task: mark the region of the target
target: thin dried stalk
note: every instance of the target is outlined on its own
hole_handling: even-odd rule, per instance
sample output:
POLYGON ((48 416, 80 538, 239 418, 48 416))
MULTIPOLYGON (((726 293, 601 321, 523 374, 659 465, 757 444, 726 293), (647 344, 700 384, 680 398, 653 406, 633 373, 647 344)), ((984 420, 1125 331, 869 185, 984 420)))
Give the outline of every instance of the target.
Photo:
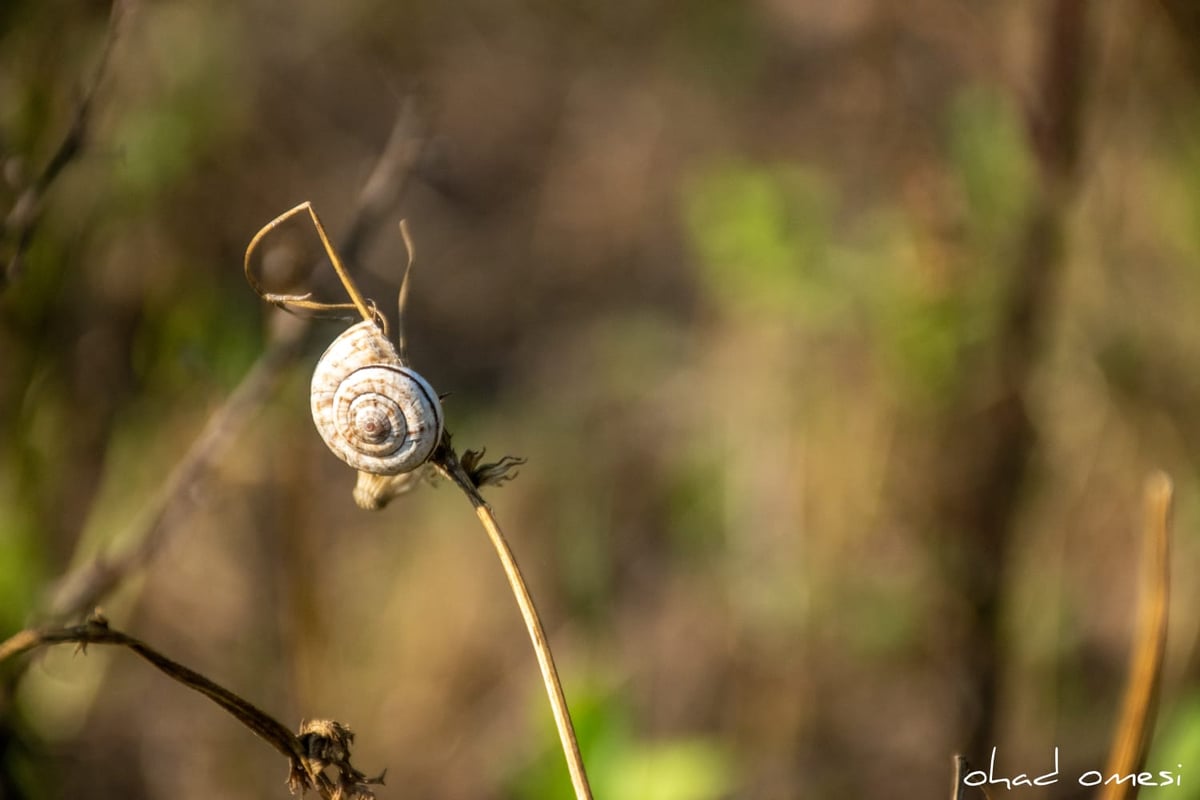
POLYGON ((431 460, 438 471, 460 488, 470 501, 500 560, 527 628, 542 676, 577 800, 591 800, 592 794, 566 701, 547 638, 534 602, 513 554, 491 508, 479 492, 476 484, 449 443, 447 432, 431 460))
MULTIPOLYGON (((1148 480, 1145 491, 1145 517, 1143 535, 1143 573, 1140 592, 1138 626, 1131 652, 1131 664, 1121 712, 1105 774, 1127 775, 1140 772, 1144 764, 1153 730, 1167 633, 1169 594, 1169 555, 1170 521, 1173 489, 1170 477, 1159 471, 1148 480)), ((1104 800, 1133 800, 1139 792, 1134 782, 1106 784, 1100 796, 1104 800)))
POLYGON ((31 244, 42 216, 44 197, 66 166, 84 151, 90 135, 94 98, 106 75, 110 57, 121 31, 123 21, 128 12, 126 0, 113 0, 104 45, 92 79, 76 105, 71 122, 60 143, 41 172, 19 196, 0 226, 4 238, 13 241, 13 249, 4 268, 0 273, 0 291, 20 274, 23 256, 31 244))
POLYGON ((1064 252, 1081 157, 1087 101, 1086 78, 1093 65, 1091 16, 1098 5, 1084 0, 1054 0, 1038 5, 1045 13, 1035 91, 1026 108, 1025 121, 1039 177, 1014 240, 1016 249, 997 310, 997 328, 988 346, 990 357, 962 359, 957 389, 935 436, 939 477, 934 480, 928 511, 933 528, 963 533, 952 538, 946 577, 950 593, 959 598, 963 620, 958 648, 966 702, 959 706, 963 752, 979 757, 996 740, 1004 656, 1004 597, 1013 561, 1014 535, 1037 444, 1036 416, 1029 406, 1030 387, 1045 357, 1048 329, 1059 306, 1058 291, 1067 262, 1064 252))
POLYGON ((79 617, 87 608, 94 607, 126 577, 150 561, 174 531, 181 516, 195 506, 210 468, 240 433, 243 425, 263 404, 287 367, 302 351, 304 326, 295 324, 264 353, 234 391, 209 419, 201 433, 172 471, 157 497, 151 502, 149 515, 141 520, 132 545, 117 553, 104 553, 57 580, 43 611, 44 618, 57 621, 79 617))
MULTIPOLYGON (((121 539, 133 543, 119 553, 104 553, 59 578, 40 614, 42 619, 61 621, 81 616, 101 602, 124 578, 150 561, 179 527, 179 519, 193 508, 205 485, 211 467, 252 416, 265 402, 285 372, 304 350, 310 321, 296 318, 276 328, 266 349, 224 404, 213 413, 200 436, 183 455, 132 534, 121 539)), ((404 189, 420 151, 415 108, 410 101, 401 108, 389 138, 360 194, 359 201, 341 248, 351 258, 384 220, 386 209, 404 189)))
POLYGON ((951 800, 963 800, 965 788, 963 781, 967 768, 966 758, 961 755, 956 755, 954 759, 953 782, 952 787, 951 800))
POLYGON ((248 701, 197 672, 169 658, 140 640, 110 627, 102 616, 94 613, 84 624, 70 626, 23 630, 0 644, 0 662, 38 647, 67 643, 77 643, 83 648, 90 644, 122 646, 134 652, 170 678, 202 694, 224 709, 289 760, 290 768, 288 782, 293 791, 314 788, 327 800, 373 797, 367 785, 381 783, 384 777, 369 778, 350 765, 348 748, 353 736, 346 727, 336 722, 323 720, 304 723, 301 735, 294 734, 280 722, 248 701), (338 781, 331 780, 323 771, 326 766, 334 766, 338 774, 338 781), (337 751, 337 758, 330 758, 330 750, 337 751))
MULTIPOLYGON (((970 771, 970 766, 966 758, 960 754, 954 757, 953 782, 951 796, 951 800, 965 800, 967 786, 964 781, 966 776, 970 771)), ((975 787, 987 800, 991 800, 991 796, 982 785, 975 787)))

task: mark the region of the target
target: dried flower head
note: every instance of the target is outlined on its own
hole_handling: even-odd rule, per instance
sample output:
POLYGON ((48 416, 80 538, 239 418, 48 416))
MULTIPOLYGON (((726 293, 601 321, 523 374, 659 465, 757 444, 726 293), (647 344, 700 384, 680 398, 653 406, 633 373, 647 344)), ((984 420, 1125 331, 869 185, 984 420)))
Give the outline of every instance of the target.
POLYGON ((505 455, 498 462, 482 463, 482 459, 486 452, 486 447, 477 451, 468 449, 463 452, 460 462, 474 484, 478 488, 488 485, 499 486, 517 476, 516 468, 524 464, 528 461, 524 458, 505 455))
POLYGON ((367 800, 374 798, 374 794, 367 786, 383 784, 386 771, 373 779, 350 764, 351 751, 354 735, 350 727, 336 721, 317 719, 302 721, 297 737, 302 747, 306 770, 294 765, 288 781, 291 791, 303 791, 310 786, 309 775, 322 775, 326 769, 332 767, 337 775, 333 782, 332 796, 337 800, 367 800))

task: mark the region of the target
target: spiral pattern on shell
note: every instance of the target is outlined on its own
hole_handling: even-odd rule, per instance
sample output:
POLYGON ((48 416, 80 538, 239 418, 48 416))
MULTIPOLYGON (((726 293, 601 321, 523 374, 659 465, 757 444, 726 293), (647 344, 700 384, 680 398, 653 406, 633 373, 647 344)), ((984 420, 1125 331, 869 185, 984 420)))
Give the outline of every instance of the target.
POLYGON ((364 321, 353 326, 338 337, 323 354, 314 372, 311 389, 312 414, 319 432, 331 450, 354 469, 378 475, 397 475, 416 469, 431 456, 441 436, 443 425, 442 409, 437 395, 427 381, 401 361, 395 348, 373 321, 364 321))

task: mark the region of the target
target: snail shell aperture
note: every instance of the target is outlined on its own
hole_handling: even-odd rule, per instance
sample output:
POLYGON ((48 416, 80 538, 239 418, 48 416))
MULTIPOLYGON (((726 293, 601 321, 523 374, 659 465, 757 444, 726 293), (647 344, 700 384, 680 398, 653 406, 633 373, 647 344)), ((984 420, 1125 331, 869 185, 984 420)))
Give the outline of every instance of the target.
POLYGON ((403 363, 395 348, 375 322, 368 320, 354 325, 336 338, 318 362, 311 385, 311 402, 314 421, 322 437, 334 454, 356 470, 377 475, 397 475, 416 469, 431 456, 442 434, 443 414, 437 394, 426 380, 403 363))

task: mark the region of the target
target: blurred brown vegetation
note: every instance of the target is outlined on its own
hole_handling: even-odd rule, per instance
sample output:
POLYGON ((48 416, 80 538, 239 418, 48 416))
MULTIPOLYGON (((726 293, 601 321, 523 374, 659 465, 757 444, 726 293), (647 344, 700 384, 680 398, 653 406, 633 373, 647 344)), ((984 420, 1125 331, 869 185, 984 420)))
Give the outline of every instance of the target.
MULTIPOLYGON (((140 2, 127 3, 80 149, 45 190, 38 223, 0 292, 0 638, 32 620, 58 575, 129 543, 167 475, 264 348, 271 315, 241 277, 242 249, 261 224, 305 198, 341 233, 403 104, 416 107, 422 144, 399 199, 352 264, 367 294, 390 309, 405 256, 394 221, 407 218, 419 251, 406 324, 413 364, 441 391, 458 444, 528 457, 517 481, 489 493, 541 604, 599 799, 671 800, 944 796, 955 751, 984 764, 994 744, 1014 771, 1043 771, 1059 745, 1065 778, 1043 796, 1076 796, 1071 774, 1102 767, 1117 709, 1134 617, 1141 484, 1154 466, 1173 473, 1178 493, 1174 594, 1159 724, 1149 768, 1183 770, 1172 798, 1200 797, 1196 504, 1200 445, 1200 21, 1186 2, 756 2, 636 3, 140 2)), ((422 488, 373 516, 352 505, 353 474, 325 450, 308 420, 308 371, 338 327, 322 322, 307 352, 196 488, 164 549, 102 602, 113 622, 292 723, 320 715, 352 725, 361 769, 389 773, 380 797, 549 799, 570 791, 527 640, 500 571, 464 500, 451 490, 422 488)), ((0 795, 18 797, 286 797, 282 759, 217 709, 120 652, 44 652, 0 699, 0 795)), ((108 4, 10 0, 0 7, 0 142, 4 264, 22 247, 11 213, 67 132, 105 49, 108 4)), ((285 265, 317 254, 313 235, 299 224, 277 232, 273 257, 285 265)))

